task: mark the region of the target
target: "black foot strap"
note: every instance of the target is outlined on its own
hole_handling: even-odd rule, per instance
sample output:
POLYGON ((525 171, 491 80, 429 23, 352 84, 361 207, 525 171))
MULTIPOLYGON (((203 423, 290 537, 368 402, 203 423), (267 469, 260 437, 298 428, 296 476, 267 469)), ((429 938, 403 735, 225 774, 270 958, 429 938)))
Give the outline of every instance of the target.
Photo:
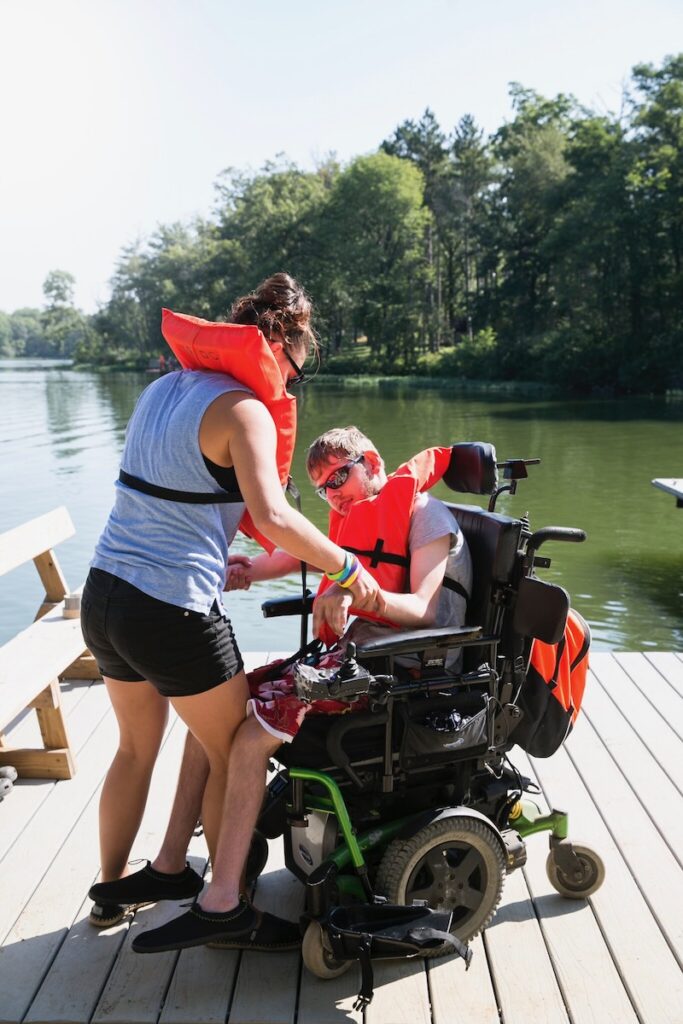
POLYGON ((453 951, 465 960, 466 970, 469 969, 472 957, 472 951, 469 946, 450 933, 427 927, 415 927, 407 933, 406 938, 422 948, 428 948, 443 944, 451 945, 453 951))
POLYGON ((371 958, 372 936, 368 933, 364 933, 361 937, 361 941, 359 946, 357 955, 361 968, 361 987, 357 998, 353 1007, 355 1011, 362 1011, 371 1003, 374 992, 374 975, 371 958))

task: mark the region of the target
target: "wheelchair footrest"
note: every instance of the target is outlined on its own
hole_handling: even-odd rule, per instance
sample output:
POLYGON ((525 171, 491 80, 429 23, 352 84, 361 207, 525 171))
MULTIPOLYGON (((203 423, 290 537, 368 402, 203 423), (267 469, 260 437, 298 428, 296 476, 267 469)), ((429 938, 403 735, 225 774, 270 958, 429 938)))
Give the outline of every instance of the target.
POLYGON ((452 916, 450 912, 435 911, 424 905, 400 906, 383 903, 375 903, 341 907, 334 907, 320 922, 335 961, 359 960, 362 972, 362 984, 354 1009, 362 1009, 372 1001, 374 983, 372 959, 410 958, 447 944, 452 952, 458 953, 469 967, 472 955, 470 948, 448 932, 452 916))

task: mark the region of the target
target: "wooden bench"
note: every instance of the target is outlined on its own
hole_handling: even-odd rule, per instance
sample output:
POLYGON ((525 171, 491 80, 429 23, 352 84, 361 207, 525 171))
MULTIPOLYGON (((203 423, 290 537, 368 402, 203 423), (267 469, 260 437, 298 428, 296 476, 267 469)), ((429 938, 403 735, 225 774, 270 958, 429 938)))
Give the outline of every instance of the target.
POLYGON ((45 595, 34 622, 0 648, 0 765, 12 764, 22 777, 67 779, 72 777, 76 769, 63 718, 59 682, 60 678, 97 678, 99 674, 94 660, 85 647, 78 618, 64 617, 65 599, 70 591, 53 550, 54 546, 76 533, 68 511, 62 507, 0 535, 0 576, 32 559, 45 589, 45 595), (1 730, 28 707, 36 709, 44 749, 12 749, 1 730))

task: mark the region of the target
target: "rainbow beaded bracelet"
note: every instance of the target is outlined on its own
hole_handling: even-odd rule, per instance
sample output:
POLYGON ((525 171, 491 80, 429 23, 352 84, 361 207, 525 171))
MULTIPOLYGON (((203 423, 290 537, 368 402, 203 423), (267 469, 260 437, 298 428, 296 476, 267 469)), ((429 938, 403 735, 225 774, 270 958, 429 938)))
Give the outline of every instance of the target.
POLYGON ((345 588, 351 587, 357 579, 361 571, 362 567, 357 557, 348 552, 345 555, 345 560, 342 569, 335 573, 326 573, 327 578, 345 588))

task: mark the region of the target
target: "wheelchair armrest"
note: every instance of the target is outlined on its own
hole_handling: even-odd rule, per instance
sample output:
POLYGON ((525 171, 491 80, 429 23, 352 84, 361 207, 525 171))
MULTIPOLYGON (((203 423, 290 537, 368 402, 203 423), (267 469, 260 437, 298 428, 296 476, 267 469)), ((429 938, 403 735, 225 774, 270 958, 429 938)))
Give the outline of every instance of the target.
POLYGON ((294 615, 309 614, 312 609, 314 594, 307 588, 305 598, 300 595, 289 595, 278 598, 272 598, 267 600, 262 603, 262 614, 266 618, 294 615))
POLYGON ((456 628, 452 627, 396 632, 388 636, 375 639, 357 646, 357 657, 373 657, 420 652, 430 648, 453 648, 481 638, 482 626, 466 626, 456 628))

